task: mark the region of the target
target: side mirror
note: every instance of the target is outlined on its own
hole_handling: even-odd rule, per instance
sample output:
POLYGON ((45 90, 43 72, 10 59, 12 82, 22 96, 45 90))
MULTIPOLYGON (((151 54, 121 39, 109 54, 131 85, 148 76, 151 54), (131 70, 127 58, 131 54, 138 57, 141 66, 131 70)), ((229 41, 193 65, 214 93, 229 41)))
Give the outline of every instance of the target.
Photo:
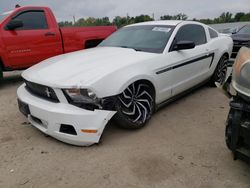
POLYGON ((175 45, 173 49, 174 50, 178 51, 179 50, 191 49, 195 47, 195 43, 192 41, 178 41, 175 45))
POLYGON ((10 22, 6 25, 6 29, 11 30, 15 30, 17 28, 23 27, 23 22, 20 20, 13 20, 9 21, 10 22))

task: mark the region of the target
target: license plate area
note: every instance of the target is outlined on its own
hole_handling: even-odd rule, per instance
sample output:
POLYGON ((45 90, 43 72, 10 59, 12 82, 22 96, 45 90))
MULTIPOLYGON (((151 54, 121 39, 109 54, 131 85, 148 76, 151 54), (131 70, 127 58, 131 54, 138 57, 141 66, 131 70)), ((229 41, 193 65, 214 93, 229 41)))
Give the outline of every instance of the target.
POLYGON ((20 112, 25 116, 28 117, 29 113, 30 115, 30 110, 28 104, 25 103, 18 99, 18 104, 20 112))

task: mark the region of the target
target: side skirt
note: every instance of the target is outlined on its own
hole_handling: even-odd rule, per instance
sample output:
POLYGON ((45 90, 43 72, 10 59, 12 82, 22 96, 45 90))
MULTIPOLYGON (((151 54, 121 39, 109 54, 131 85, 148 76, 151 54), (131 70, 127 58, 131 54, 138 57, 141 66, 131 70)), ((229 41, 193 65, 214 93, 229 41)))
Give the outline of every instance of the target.
POLYGON ((199 84, 185 91, 170 98, 158 104, 156 104, 156 106, 155 111, 161 110, 160 109, 168 104, 173 102, 180 98, 181 98, 189 94, 193 91, 199 88, 209 82, 210 78, 208 79, 207 79, 199 84))

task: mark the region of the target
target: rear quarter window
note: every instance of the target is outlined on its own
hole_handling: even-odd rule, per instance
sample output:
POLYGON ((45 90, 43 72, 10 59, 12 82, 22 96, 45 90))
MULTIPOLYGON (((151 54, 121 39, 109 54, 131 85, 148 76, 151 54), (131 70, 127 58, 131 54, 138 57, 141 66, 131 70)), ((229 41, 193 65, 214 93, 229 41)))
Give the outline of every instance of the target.
POLYGON ((208 28, 210 36, 210 38, 217 38, 218 37, 218 33, 212 29, 210 28, 208 28))

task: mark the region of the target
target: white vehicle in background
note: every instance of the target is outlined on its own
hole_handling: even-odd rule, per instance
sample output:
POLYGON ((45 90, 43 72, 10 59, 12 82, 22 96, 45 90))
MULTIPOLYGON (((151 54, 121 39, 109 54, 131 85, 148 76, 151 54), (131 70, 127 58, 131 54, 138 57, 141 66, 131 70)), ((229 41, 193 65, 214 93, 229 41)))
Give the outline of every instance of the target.
POLYGON ((113 34, 105 40, 96 48, 58 56, 44 61, 23 72, 22 76, 26 82, 17 90, 19 106, 20 110, 34 126, 46 134, 67 143, 84 146, 98 143, 106 125, 113 116, 117 124, 125 128, 135 129, 143 127, 150 119, 155 109, 185 92, 209 80, 211 83, 224 81, 227 70, 226 66, 232 50, 233 43, 230 37, 218 34, 215 30, 203 24, 189 21, 153 21, 126 26, 113 34))

